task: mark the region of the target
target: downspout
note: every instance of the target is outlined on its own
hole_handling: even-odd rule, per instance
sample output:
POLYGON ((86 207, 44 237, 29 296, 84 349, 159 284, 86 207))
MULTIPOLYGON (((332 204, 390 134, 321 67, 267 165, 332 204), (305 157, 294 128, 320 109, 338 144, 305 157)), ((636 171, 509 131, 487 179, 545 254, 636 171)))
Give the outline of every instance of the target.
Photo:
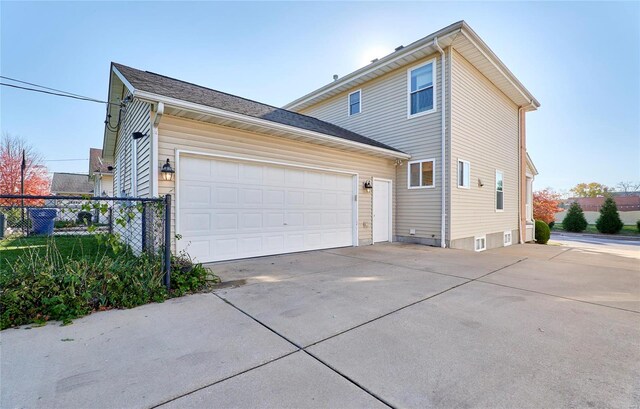
POLYGON ((158 127, 161 119, 164 113, 164 102, 158 102, 156 112, 152 123, 151 148, 150 146, 152 164, 151 162, 152 193, 152 197, 158 197, 159 172, 158 151, 159 148, 158 143, 158 127))
POLYGON ((445 236, 446 226, 446 211, 445 206, 446 202, 445 197, 446 193, 445 162, 446 134, 446 125, 445 108, 446 104, 445 81, 445 54, 443 49, 439 46, 437 37, 435 37, 433 41, 434 46, 440 54, 441 58, 441 65, 440 69, 441 73, 441 148, 441 235, 440 233, 441 241, 441 248, 446 248, 445 236))
MULTIPOLYGON (((520 199, 518 208, 519 228, 519 243, 521 244, 525 243, 524 235, 526 228, 526 220, 523 216, 526 208, 526 146, 526 135, 525 112, 524 110, 525 106, 521 106, 518 110, 519 147, 519 151, 518 160, 520 173, 518 178, 519 192, 520 199)), ((535 105, 531 99, 527 107, 533 107, 535 110, 535 105)))
POLYGON ((523 171, 522 164, 523 133, 522 118, 523 107, 521 105, 518 109, 518 138, 519 144, 518 166, 519 170, 518 185, 519 198, 518 209, 519 238, 519 244, 525 244, 523 233, 523 229, 526 229, 526 223, 523 223, 522 214, 522 208, 523 204, 522 197, 522 175, 523 171))

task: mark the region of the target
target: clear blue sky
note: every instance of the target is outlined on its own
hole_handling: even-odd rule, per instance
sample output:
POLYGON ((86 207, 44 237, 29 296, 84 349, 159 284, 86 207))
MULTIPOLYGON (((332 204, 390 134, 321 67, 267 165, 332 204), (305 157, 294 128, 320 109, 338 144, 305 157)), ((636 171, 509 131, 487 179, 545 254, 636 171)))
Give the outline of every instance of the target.
MULTIPOLYGON (((105 100, 110 60, 279 106, 329 82, 334 73, 344 75, 385 54, 461 19, 466 20, 541 103, 540 110, 528 115, 528 149, 540 172, 535 186, 567 189, 579 182, 595 180, 612 186, 622 180, 640 180, 640 6, 636 3, 402 3, 394 2, 378 3, 257 3, 111 2, 113 3, 0 2, 1 21, 1 74, 105 100)), ((0 129, 29 139, 47 159, 88 158, 89 147, 101 147, 105 107, 101 105, 1 88, 0 129)), ((87 161, 73 162, 48 162, 51 171, 87 171, 87 161)))

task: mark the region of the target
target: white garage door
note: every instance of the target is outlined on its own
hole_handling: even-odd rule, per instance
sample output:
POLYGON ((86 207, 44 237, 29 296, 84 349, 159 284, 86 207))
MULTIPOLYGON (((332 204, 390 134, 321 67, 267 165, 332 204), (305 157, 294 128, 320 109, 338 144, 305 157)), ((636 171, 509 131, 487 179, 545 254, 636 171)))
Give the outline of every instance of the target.
POLYGON ((217 261, 309 250, 353 245, 354 235, 354 176, 350 175, 262 163, 200 157, 180 156, 178 173, 178 222, 177 231, 182 237, 177 243, 178 250, 185 250, 198 262, 217 261))

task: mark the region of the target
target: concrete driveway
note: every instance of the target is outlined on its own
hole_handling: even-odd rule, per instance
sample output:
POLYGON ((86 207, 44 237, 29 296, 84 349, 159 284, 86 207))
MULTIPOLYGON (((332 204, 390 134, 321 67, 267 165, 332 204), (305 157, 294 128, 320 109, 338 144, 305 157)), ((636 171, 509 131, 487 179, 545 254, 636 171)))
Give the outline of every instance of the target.
POLYGON ((589 249, 554 246, 521 245, 478 253, 411 245, 389 244, 303 253, 216 264, 211 266, 231 287, 134 309, 94 314, 65 327, 51 324, 41 328, 5 330, 1 334, 1 407, 158 407, 296 407, 505 407, 638 407, 640 401, 640 254, 614 255, 589 249))

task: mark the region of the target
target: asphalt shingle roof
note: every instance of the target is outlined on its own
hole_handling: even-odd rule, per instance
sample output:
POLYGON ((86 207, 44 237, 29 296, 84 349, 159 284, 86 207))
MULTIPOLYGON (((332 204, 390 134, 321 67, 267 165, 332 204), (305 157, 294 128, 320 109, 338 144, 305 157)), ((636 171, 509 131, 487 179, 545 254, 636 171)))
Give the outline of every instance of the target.
POLYGON ((140 70, 116 63, 112 64, 127 80, 136 89, 189 102, 270 121, 332 136, 355 142, 399 152, 399 150, 331 123, 291 111, 261 103, 187 82, 146 71, 140 70))
POLYGON ((52 194, 69 193, 88 194, 92 193, 94 187, 87 174, 63 173, 54 173, 52 178, 51 189, 52 194))
POLYGON ((89 169, 89 175, 93 174, 94 172, 101 173, 114 173, 108 168, 114 165, 110 162, 103 161, 102 154, 102 149, 96 148, 90 148, 89 169))

